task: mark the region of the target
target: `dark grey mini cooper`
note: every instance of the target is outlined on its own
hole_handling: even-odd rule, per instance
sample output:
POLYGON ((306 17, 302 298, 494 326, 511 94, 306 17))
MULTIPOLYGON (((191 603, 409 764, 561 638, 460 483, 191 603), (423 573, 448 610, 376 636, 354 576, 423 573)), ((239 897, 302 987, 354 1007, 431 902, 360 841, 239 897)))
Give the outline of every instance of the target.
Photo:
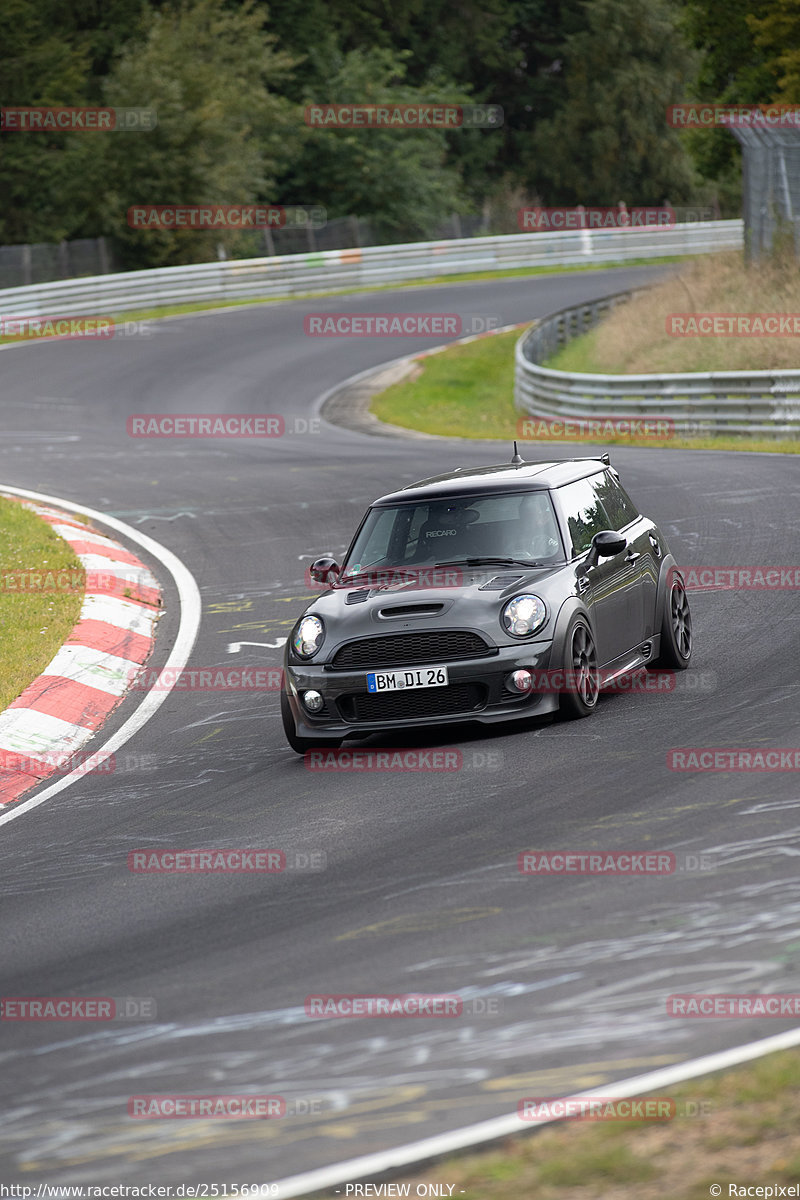
POLYGON ((328 587, 302 614, 287 639, 281 707, 286 738, 295 751, 338 746, 343 739, 391 729, 470 721, 488 724, 560 711, 568 717, 586 717, 594 711, 601 691, 644 667, 687 668, 692 655, 692 627, 684 580, 657 525, 639 513, 605 454, 600 458, 531 463, 522 461, 516 451, 510 464, 462 469, 416 483, 376 500, 368 509, 342 564, 320 557, 311 567, 312 578, 328 587))

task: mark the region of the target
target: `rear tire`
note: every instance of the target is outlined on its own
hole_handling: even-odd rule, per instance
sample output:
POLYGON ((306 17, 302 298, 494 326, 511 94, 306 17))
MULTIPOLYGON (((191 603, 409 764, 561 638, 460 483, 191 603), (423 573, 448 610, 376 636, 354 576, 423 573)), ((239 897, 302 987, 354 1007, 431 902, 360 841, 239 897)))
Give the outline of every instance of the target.
POLYGON ((691 661, 693 646, 692 619, 684 583, 678 576, 674 575, 665 599, 661 633, 660 654, 652 666, 680 670, 686 669, 691 661))
POLYGON ((599 696, 599 676, 594 638, 586 617, 579 615, 572 619, 565 640, 564 669, 569 675, 559 702, 560 714, 567 719, 578 719, 591 716, 596 708, 599 696))
POLYGON ((338 749, 342 744, 343 739, 316 738, 312 739, 299 737, 296 732, 295 722, 286 693, 281 691, 281 715, 285 736, 290 747, 297 753, 302 755, 313 749, 338 749))

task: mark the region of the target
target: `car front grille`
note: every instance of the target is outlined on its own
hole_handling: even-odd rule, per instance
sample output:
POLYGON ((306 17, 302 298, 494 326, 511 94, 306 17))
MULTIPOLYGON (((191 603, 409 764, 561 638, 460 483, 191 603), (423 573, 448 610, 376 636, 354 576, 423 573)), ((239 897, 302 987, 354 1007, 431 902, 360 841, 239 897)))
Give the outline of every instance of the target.
POLYGON ((364 669, 368 670, 428 663, 443 663, 492 654, 492 649, 478 634, 465 630, 419 631, 417 632, 370 637, 344 644, 335 654, 331 664, 334 669, 341 670, 364 669))
POLYGON ((340 697, 337 703, 342 717, 350 723, 368 723, 372 721, 401 720, 466 714, 483 709, 486 705, 487 691, 485 685, 474 683, 459 683, 441 687, 414 689, 400 692, 374 693, 360 693, 340 697))

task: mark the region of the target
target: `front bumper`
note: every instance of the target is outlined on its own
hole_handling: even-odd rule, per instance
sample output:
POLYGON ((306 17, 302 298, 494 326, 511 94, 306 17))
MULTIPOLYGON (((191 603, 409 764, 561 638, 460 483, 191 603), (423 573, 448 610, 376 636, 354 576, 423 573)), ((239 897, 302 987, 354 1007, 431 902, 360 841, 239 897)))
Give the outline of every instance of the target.
POLYGON ((297 736, 307 738, 318 736, 340 738, 375 731, 473 721, 486 724, 545 714, 558 708, 558 696, 551 693, 524 693, 508 691, 505 682, 510 673, 521 668, 543 670, 550 667, 552 643, 548 641, 498 647, 495 654, 478 658, 410 666, 400 663, 382 670, 424 669, 424 665, 447 666, 449 683, 444 686, 374 694, 368 692, 365 670, 333 670, 323 665, 300 665, 286 661, 284 675, 286 691, 295 721, 297 736), (324 709, 316 715, 306 712, 299 694, 312 689, 323 695, 324 709))

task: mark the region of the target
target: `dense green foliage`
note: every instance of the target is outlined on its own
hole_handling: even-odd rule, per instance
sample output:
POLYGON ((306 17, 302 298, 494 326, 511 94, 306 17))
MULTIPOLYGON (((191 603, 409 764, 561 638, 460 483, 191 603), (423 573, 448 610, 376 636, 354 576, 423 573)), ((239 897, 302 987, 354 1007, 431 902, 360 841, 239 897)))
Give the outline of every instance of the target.
POLYGON ((572 0, 395 0, 310 0, 302 7, 290 0, 84 0, 7 0, 0 14, 4 105, 104 105, 155 108, 159 124, 152 132, 2 134, 0 244, 108 235, 126 266, 146 266, 213 259, 220 243, 235 250, 236 233, 134 231, 125 222, 133 204, 268 202, 325 206, 330 216, 361 215, 387 240, 431 236, 450 213, 487 215, 492 232, 515 228, 514 212, 521 203, 558 204, 712 204, 725 216, 738 213, 740 158, 736 140, 725 130, 679 133, 666 127, 665 107, 689 99, 746 103, 800 100, 800 10, 795 0, 700 0, 572 0), (500 104, 506 117, 499 129, 314 129, 303 123, 307 103, 443 102, 500 104))

